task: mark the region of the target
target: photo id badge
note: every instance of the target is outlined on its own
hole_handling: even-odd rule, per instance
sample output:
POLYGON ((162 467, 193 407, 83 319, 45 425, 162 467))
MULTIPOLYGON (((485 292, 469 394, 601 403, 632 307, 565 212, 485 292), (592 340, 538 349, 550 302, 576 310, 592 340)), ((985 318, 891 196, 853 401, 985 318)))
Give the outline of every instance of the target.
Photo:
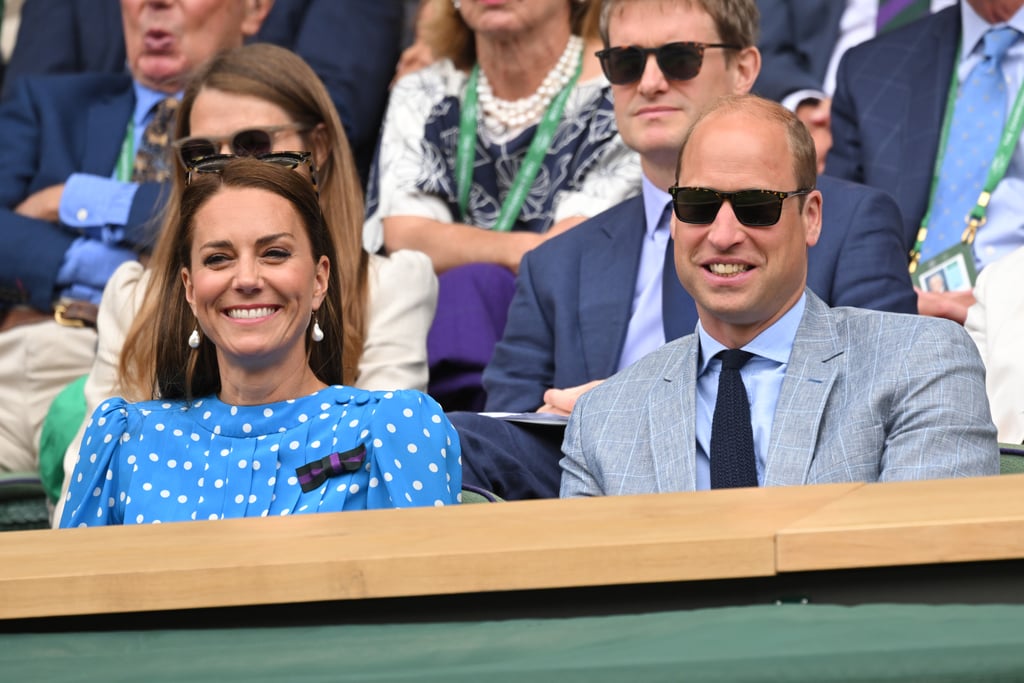
POLYGON ((914 276, 916 286, 923 291, 932 292, 961 291, 973 289, 976 277, 976 269, 971 245, 961 242, 919 265, 914 276))

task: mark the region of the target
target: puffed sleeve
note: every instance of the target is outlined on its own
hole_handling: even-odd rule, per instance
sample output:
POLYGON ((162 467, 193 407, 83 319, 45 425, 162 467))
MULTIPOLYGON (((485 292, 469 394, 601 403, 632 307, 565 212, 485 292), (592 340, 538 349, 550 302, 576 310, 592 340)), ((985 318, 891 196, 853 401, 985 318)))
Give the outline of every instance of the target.
POLYGON ((88 422, 66 496, 60 527, 65 528, 84 526, 102 526, 122 523, 125 500, 122 494, 127 488, 129 471, 124 468, 129 466, 119 456, 121 445, 130 434, 128 405, 123 398, 113 398, 101 403, 88 422))
POLYGON ((436 506, 455 504, 461 501, 461 449, 457 432, 444 414, 442 409, 430 396, 417 391, 406 390, 382 393, 371 422, 367 459, 371 466, 367 504, 369 508, 436 506))

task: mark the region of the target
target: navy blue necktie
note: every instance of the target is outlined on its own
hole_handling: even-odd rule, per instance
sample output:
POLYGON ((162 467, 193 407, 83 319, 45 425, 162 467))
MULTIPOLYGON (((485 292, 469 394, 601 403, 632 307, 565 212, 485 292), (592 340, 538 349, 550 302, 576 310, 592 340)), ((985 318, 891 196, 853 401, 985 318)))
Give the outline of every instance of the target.
POLYGON ((669 200, 664 209, 659 224, 659 228, 669 229, 669 233, 664 258, 662 278, 662 320, 666 343, 670 342, 693 332, 698 320, 698 316, 694 300, 681 284, 675 265, 674 254, 674 242, 671 236, 671 224, 673 203, 669 200))
POLYGON ((662 287, 662 317, 666 343, 686 334, 678 329, 679 325, 676 314, 675 295, 674 289, 679 284, 674 262, 674 242, 669 236, 664 257, 662 287))
POLYGON ((754 354, 736 349, 720 351, 716 356, 721 358, 722 366, 713 418, 710 447, 710 474, 711 488, 758 487, 749 400, 739 371, 754 354))
POLYGON ((670 236, 667 244, 663 269, 662 292, 662 309, 663 325, 666 342, 672 341, 693 332, 697 321, 697 312, 693 299, 680 283, 675 266, 674 257, 674 243, 670 236))

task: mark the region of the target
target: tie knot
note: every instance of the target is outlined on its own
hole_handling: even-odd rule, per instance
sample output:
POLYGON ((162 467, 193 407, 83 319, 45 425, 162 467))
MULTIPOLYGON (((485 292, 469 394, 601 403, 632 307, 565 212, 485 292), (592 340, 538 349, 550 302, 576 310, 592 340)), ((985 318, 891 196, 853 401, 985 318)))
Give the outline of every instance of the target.
POLYGON ((150 111, 154 117, 165 116, 175 111, 179 105, 179 100, 173 97, 169 97, 155 103, 150 111))
POLYGON ((723 370, 738 370, 742 368, 754 354, 738 349, 727 349, 715 354, 721 359, 723 370))
POLYGON ((997 63, 1001 62, 1007 51, 1020 35, 1016 29, 1007 26, 1001 28, 988 30, 984 35, 984 55, 986 59, 993 59, 997 63))

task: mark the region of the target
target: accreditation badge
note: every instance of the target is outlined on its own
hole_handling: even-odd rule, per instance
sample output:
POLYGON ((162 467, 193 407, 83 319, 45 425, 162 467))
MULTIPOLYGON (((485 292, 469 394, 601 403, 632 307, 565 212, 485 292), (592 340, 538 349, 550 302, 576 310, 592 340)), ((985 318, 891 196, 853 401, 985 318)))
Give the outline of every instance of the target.
POLYGON ((921 290, 931 292, 962 291, 973 289, 977 273, 971 245, 961 242, 920 264, 914 273, 915 285, 921 290))

